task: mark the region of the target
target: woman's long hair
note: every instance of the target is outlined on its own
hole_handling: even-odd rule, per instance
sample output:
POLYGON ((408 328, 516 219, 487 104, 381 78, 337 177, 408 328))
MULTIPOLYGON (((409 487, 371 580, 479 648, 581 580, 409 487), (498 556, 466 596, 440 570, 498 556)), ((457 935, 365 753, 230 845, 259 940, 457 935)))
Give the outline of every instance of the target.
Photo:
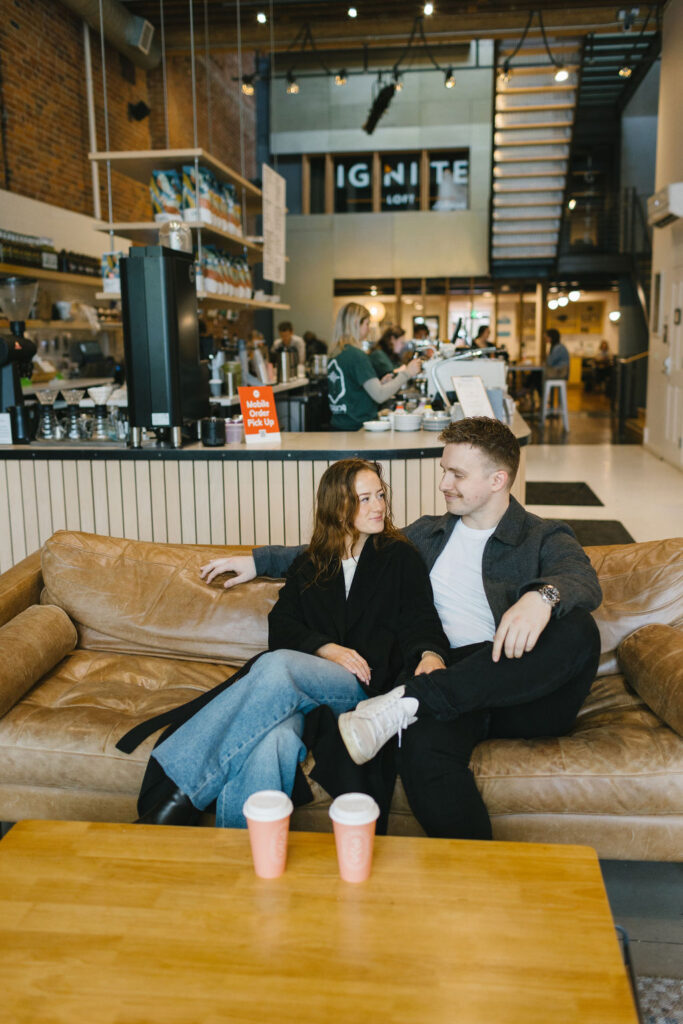
POLYGON ((346 304, 340 309, 335 322, 332 341, 334 354, 341 352, 347 345, 360 346, 360 325, 363 320, 370 320, 370 312, 363 306, 355 302, 351 302, 346 304))
POLYGON ((331 577, 339 568, 349 546, 353 548, 360 535, 353 525, 359 504, 354 482, 359 472, 367 470, 377 475, 386 500, 386 508, 383 532, 372 539, 376 542, 381 538, 398 538, 400 534, 392 519, 389 488, 384 480, 381 467, 378 463, 357 458, 350 458, 336 462, 327 469, 320 480, 317 495, 313 533, 307 551, 315 570, 314 582, 331 577))

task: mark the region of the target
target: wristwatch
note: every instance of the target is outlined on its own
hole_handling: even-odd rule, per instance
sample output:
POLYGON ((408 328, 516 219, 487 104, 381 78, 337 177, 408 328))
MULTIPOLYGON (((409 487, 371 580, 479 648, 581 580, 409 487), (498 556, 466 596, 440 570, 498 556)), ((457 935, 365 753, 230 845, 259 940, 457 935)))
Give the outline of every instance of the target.
POLYGON ((538 589, 538 592, 541 596, 543 600, 553 608, 560 602, 560 592, 556 587, 550 584, 545 584, 538 589))

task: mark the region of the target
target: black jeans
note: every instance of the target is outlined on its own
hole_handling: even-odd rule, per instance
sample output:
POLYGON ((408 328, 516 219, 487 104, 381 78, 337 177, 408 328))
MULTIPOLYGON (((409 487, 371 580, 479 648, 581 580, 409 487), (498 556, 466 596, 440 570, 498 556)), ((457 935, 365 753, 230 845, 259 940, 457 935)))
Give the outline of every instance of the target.
POLYGON ((600 649, 599 633, 591 614, 577 609, 560 619, 551 619, 532 651, 511 660, 502 655, 498 664, 491 660, 492 643, 477 644, 453 650, 448 668, 407 681, 405 694, 419 699, 418 721, 405 731, 399 753, 399 769, 410 807, 429 836, 482 839, 492 838, 489 817, 468 765, 475 745, 488 738, 529 738, 561 735, 569 731, 596 675, 600 649))

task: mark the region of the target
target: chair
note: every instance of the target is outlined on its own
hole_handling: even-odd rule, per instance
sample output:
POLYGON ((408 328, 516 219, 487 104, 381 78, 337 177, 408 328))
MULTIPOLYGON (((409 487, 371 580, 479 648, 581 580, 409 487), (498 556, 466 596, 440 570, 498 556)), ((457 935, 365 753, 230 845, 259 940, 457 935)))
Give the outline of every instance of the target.
POLYGON ((544 385, 541 418, 541 427, 544 428, 548 409, 550 395, 553 389, 557 389, 559 397, 560 406, 563 422, 565 432, 569 432, 568 408, 567 403, 567 381, 564 379, 546 379, 544 385))

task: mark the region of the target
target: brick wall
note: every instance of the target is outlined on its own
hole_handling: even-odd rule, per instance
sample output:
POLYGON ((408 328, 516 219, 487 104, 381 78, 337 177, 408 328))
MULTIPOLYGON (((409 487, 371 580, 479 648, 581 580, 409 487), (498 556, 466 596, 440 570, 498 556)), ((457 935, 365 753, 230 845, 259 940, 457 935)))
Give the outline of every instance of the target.
MULTIPOLYGON (((0 52, 5 130, 0 153, 0 185, 10 191, 82 213, 93 215, 82 22, 57 0, 0 0, 0 52)), ((108 99, 109 143, 111 150, 161 148, 166 146, 163 106, 162 68, 149 72, 134 68, 134 83, 127 80, 119 53, 106 45, 105 60, 108 99), (128 103, 141 100, 153 109, 150 117, 140 122, 128 119, 128 103)), ((198 131, 200 144, 240 171, 238 88, 232 78, 236 73, 236 56, 224 53, 211 58, 211 127, 208 121, 208 91, 204 55, 197 54, 198 131)), ((169 130, 171 147, 193 145, 190 58, 171 56, 167 63, 169 130)), ((148 188, 112 171, 113 216, 115 220, 148 220, 151 214, 148 188)), ((98 149, 105 149, 105 132, 100 35, 91 31, 91 39, 98 149)), ((244 98, 245 175, 253 176, 255 127, 253 99, 244 98)), ((103 219, 109 216, 104 169, 100 181, 103 219)))

